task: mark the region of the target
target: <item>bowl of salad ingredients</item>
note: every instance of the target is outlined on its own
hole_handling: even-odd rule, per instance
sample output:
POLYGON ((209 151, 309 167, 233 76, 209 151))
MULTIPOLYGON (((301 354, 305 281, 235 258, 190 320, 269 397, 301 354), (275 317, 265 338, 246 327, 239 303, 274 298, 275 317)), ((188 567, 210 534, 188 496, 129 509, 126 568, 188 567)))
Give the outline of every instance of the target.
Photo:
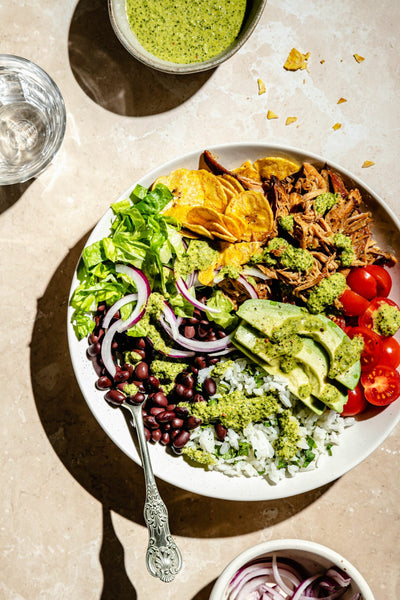
POLYGON ((113 202, 88 239, 72 281, 68 313, 68 337, 74 372, 88 406, 111 439, 133 460, 140 463, 134 437, 119 407, 124 401, 142 405, 143 422, 156 475, 178 487, 206 496, 234 500, 260 500, 281 498, 305 492, 330 483, 360 463, 381 444, 400 420, 400 347, 397 336, 400 326, 399 221, 379 196, 341 167, 316 156, 293 148, 241 142, 198 151, 176 158, 147 174, 113 202))
POLYGON ((283 539, 281 540, 271 540, 249 548, 232 560, 217 579, 210 596, 210 600, 246 600, 250 597, 254 600, 300 600, 306 598, 324 598, 348 600, 375 600, 372 592, 361 573, 345 558, 332 549, 312 541, 293 539, 283 539))
POLYGON ((157 70, 174 74, 186 74, 202 72, 216 67, 234 55, 251 35, 265 8, 266 0, 221 0, 217 2, 210 0, 195 1, 189 0, 148 0, 140 2, 133 0, 108 0, 109 12, 111 23, 118 39, 133 57, 148 66, 157 70))

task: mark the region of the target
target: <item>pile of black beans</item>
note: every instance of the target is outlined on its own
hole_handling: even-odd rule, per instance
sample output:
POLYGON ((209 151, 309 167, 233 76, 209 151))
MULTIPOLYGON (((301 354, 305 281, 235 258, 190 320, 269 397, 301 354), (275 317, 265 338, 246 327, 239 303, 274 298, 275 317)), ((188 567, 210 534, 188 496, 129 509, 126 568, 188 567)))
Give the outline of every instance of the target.
MULTIPOLYGON (((91 360, 98 376, 96 387, 100 390, 104 390, 106 401, 115 407, 125 401, 135 404, 142 404, 142 410, 145 433, 147 441, 170 447, 175 453, 179 454, 190 438, 190 432, 201 424, 201 420, 190 413, 190 403, 205 402, 216 393, 216 382, 208 376, 200 387, 197 380, 198 371, 217 363, 219 358, 211 358, 205 355, 197 355, 189 360, 191 364, 183 366, 182 372, 176 377, 173 389, 166 395, 159 380, 151 371, 151 363, 155 355, 151 342, 145 338, 136 338, 121 334, 115 334, 112 349, 115 354, 121 356, 128 350, 134 350, 142 359, 135 365, 126 363, 116 367, 116 375, 112 378, 103 365, 101 357, 101 344, 104 333, 102 322, 105 312, 105 305, 99 305, 95 318, 96 326, 89 338, 88 356, 91 360), (124 394, 124 388, 128 384, 135 384, 137 391, 132 395, 124 394), (188 404, 182 406, 183 401, 188 404)), ((184 319, 180 327, 181 333, 187 337, 210 341, 225 336, 224 332, 218 330, 215 325, 202 318, 200 311, 196 311, 192 319, 184 319)), ((226 434, 226 428, 218 422, 215 427, 217 437, 222 441, 226 434)), ((117 313, 114 318, 120 318, 117 313)))

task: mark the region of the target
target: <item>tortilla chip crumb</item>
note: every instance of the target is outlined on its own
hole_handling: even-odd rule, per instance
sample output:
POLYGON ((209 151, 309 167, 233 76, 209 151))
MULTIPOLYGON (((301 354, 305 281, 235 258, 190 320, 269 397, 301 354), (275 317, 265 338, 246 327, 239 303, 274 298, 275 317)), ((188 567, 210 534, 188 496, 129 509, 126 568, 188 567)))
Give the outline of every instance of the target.
POLYGON ((276 119, 278 118, 278 114, 277 116, 273 111, 269 110, 268 109, 267 115, 267 119, 276 119))
POLYGON ((285 125, 289 125, 297 121, 297 117, 287 117, 285 124, 285 125))
POLYGON ((263 81, 259 78, 257 79, 258 91, 258 95, 260 95, 266 93, 266 87, 263 81))
POLYGON ((291 71, 302 70, 306 69, 308 60, 310 55, 310 52, 303 54, 295 48, 292 48, 288 56, 284 65, 284 69, 291 71))
POLYGON ((357 54, 353 54, 353 56, 358 63, 360 63, 365 60, 365 58, 357 54))
POLYGON ((342 97, 337 101, 337 104, 341 104, 342 103, 347 102, 347 99, 342 97))
POLYGON ((335 123, 332 128, 332 129, 336 130, 340 129, 342 125, 340 124, 342 123, 335 123))
POLYGON ((367 160, 362 164, 362 168, 367 168, 375 165, 375 163, 371 161, 367 160))

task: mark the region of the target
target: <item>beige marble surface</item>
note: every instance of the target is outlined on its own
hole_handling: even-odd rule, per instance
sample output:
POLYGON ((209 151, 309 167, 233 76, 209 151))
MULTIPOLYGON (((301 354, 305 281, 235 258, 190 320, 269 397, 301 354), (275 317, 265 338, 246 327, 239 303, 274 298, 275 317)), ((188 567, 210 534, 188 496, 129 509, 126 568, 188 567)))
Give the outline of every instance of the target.
POLYGON ((328 487, 284 500, 249 503, 213 500, 182 491, 160 481, 159 488, 170 510, 171 528, 184 554, 184 568, 175 583, 163 584, 148 575, 143 563, 147 537, 142 514, 144 488, 141 470, 110 441, 90 413, 74 379, 66 339, 66 303, 73 270, 87 236, 108 205, 137 178, 168 159, 192 150, 226 142, 255 141, 285 144, 321 154, 363 178, 400 215, 398 192, 399 121, 398 98, 400 5, 393 0, 336 0, 332 2, 270 0, 254 35, 236 56, 211 73, 179 78, 149 71, 134 61, 114 38, 102 0, 0 0, 0 52, 24 56, 38 63, 56 80, 65 99, 68 119, 65 140, 54 164, 34 182, 0 189, 1 315, 1 387, 0 600, 136 600, 158 599, 206 600, 221 569, 241 550, 263 540, 285 537, 305 538, 326 544, 348 557, 367 578, 377 600, 395 600, 400 597, 399 431, 398 427, 368 459, 328 487), (292 46, 310 54, 308 70, 290 73, 281 68, 292 46), (264 81, 268 92, 258 96, 257 77, 264 81), (296 124, 285 126, 287 116, 297 116, 296 124), (354 52, 366 58, 360 65, 353 59, 354 52), (376 163, 372 168, 361 168, 365 159, 376 163), (267 121, 268 109, 280 116, 267 121), (336 104, 341 96, 348 102, 336 104))

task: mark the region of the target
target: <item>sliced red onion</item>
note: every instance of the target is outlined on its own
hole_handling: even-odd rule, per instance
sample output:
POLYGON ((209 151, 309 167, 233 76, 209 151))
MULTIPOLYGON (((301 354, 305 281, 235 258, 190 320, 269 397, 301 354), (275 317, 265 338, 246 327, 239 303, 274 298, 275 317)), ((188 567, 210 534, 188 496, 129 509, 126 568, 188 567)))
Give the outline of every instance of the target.
POLYGON ((137 294, 131 294, 120 299, 110 308, 105 317, 103 322, 103 326, 106 330, 102 343, 101 352, 101 357, 105 367, 111 376, 114 377, 116 372, 116 367, 114 363, 112 352, 112 343, 115 333, 120 333, 125 331, 130 328, 140 320, 144 314, 147 301, 151 292, 151 288, 146 276, 139 270, 126 264, 119 263, 115 265, 116 272, 125 274, 133 280, 137 289, 137 294), (120 307, 136 299, 136 305, 127 320, 119 319, 110 325, 112 318, 120 307))
POLYGON ((177 289, 182 295, 188 301, 194 306, 200 310, 209 312, 210 313, 221 313, 220 309, 209 307, 200 302, 191 294, 189 289, 186 283, 181 276, 179 277, 176 282, 177 289))
POLYGON ((245 275, 255 277, 260 279, 265 280, 269 279, 269 276, 264 273, 259 269, 256 267, 247 267, 242 270, 242 274, 245 275))
POLYGON ((253 285, 250 284, 243 275, 239 275, 238 279, 237 280, 246 290, 250 297, 251 298, 256 299, 258 298, 258 294, 256 290, 253 285))
POLYGON ((117 320, 109 327, 104 335, 102 342, 101 349, 101 357, 103 361, 104 366, 110 375, 114 377, 116 372, 116 368, 113 357, 112 352, 112 343, 115 333, 117 332, 122 320, 117 320))
POLYGON ((112 319, 118 310, 123 306, 131 302, 137 301, 138 295, 134 293, 121 298, 117 301, 110 307, 105 315, 102 323, 102 327, 106 330, 109 326, 112 319))
POLYGON ((186 338, 180 333, 175 337, 172 329, 166 319, 162 315, 160 322, 164 329, 174 340, 177 343, 184 348, 197 352, 208 353, 223 350, 231 343, 232 333, 223 338, 209 342, 204 342, 186 338))
POLYGON ((168 304, 168 303, 164 301, 164 307, 163 314, 171 330, 171 336, 175 341, 179 335, 179 331, 177 322, 177 318, 172 309, 168 304))
MULTIPOLYGON (((303 569, 300 564, 283 558, 279 559, 275 554, 270 558, 259 559, 249 563, 239 570, 231 580, 228 587, 227 600, 302 600, 322 598, 326 600, 334 600, 340 598, 351 583, 350 579, 346 573, 335 567, 331 567, 332 572, 319 573, 308 577, 302 575, 303 569), (331 582, 332 589, 325 587, 323 583, 331 582), (337 577, 336 582, 331 576, 337 577)), ((352 600, 360 600, 356 594, 352 600)))
POLYGON ((185 358, 192 357, 196 354, 195 353, 194 351, 182 350, 171 348, 169 352, 167 354, 168 357, 175 358, 185 358))
POLYGON ((210 358, 224 355, 234 352, 236 349, 236 347, 232 346, 227 348, 226 348, 223 350, 209 354, 209 356, 210 358))

